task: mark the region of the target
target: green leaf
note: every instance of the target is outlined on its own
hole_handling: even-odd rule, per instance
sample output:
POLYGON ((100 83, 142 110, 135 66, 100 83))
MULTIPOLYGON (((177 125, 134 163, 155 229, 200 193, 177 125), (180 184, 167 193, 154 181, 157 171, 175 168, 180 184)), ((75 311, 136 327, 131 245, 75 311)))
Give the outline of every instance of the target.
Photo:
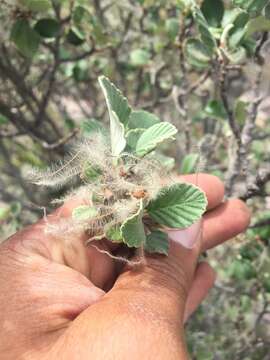
POLYGON ((136 49, 132 51, 130 55, 130 61, 133 66, 140 67, 144 66, 148 64, 151 58, 151 54, 147 50, 143 49, 136 49))
POLYGON ((237 47, 245 37, 247 29, 246 28, 247 23, 249 19, 249 17, 247 13, 243 11, 242 11, 238 13, 239 14, 235 17, 232 28, 229 30, 227 43, 229 48, 237 48, 237 47))
POLYGON ((51 1, 49 0, 19 0, 20 3, 24 6, 31 11, 36 12, 45 12, 51 9, 51 1))
POLYGON ((240 14, 245 13, 247 13, 242 10, 237 8, 232 8, 234 9, 226 9, 222 20, 222 27, 223 29, 229 25, 232 24, 234 24, 236 20, 239 15, 240 14))
POLYGON ((85 20, 91 20, 91 14, 86 7, 79 5, 75 7, 72 14, 72 19, 74 23, 76 26, 80 26, 83 22, 85 20))
POLYGON ((82 221, 89 220, 97 216, 98 214, 98 212, 96 208, 86 205, 81 205, 73 210, 72 215, 72 217, 76 220, 82 221))
POLYGON ((102 77, 99 77, 99 82, 103 91, 109 111, 111 117, 111 112, 114 111, 122 124, 127 124, 131 111, 131 109, 128 103, 128 101, 114 84, 110 82, 110 80, 104 76, 100 76, 102 77))
POLYGON ((130 148, 135 150, 137 145, 138 140, 145 131, 145 129, 130 129, 126 134, 126 138, 127 144, 130 148))
POLYGON ((85 41, 85 37, 84 33, 74 26, 72 27, 71 27, 67 35, 67 41, 71 44, 75 46, 79 46, 83 44, 85 41))
POLYGON ((132 111, 129 118, 128 124, 128 128, 131 129, 146 129, 160 122, 160 119, 155 115, 149 112, 143 110, 140 110, 136 111, 132 111))
POLYGON ((9 122, 8 118, 1 114, 0 115, 0 126, 3 125, 7 124, 9 122))
POLYGON ((189 153, 191 154, 186 155, 183 160, 181 166, 180 173, 183 174, 190 174, 196 172, 196 167, 198 163, 199 157, 199 155, 194 153, 189 153))
POLYGON ((138 211, 133 215, 131 216, 122 224, 120 229, 122 234, 123 240, 124 243, 129 247, 133 247, 138 248, 142 246, 146 241, 146 237, 144 227, 142 220, 144 211, 143 201, 141 198, 139 205, 138 211))
POLYGON ((204 17, 204 16, 198 6, 194 3, 193 7, 192 8, 192 15, 194 19, 195 24, 197 25, 198 31, 199 31, 202 43, 207 47, 211 54, 213 53, 215 48, 216 48, 216 42, 214 37, 209 29, 209 25, 204 17))
POLYGON ((167 187, 163 187, 155 199, 151 201, 147 207, 148 214, 152 219, 158 223, 171 228, 178 228, 180 229, 188 227, 200 219, 206 209, 207 201, 205 194, 197 187, 193 185, 185 183, 180 183, 167 187))
POLYGON ((209 52, 209 50, 199 39, 195 38, 188 38, 184 45, 184 50, 185 56, 188 62, 193 66, 199 68, 204 68, 208 66, 211 60, 211 52, 209 52))
POLYGON ((236 259, 230 265, 228 269, 228 272, 231 277, 238 280, 250 280, 256 277, 256 270, 252 264, 250 262, 243 259, 242 260, 236 259))
POLYGON ((137 155, 141 157, 145 155, 155 149, 159 144, 164 142, 165 141, 170 139, 174 139, 174 135, 177 133, 177 129, 171 124, 167 122, 162 122, 152 126, 149 128, 142 134, 137 143, 136 150, 137 155))
POLYGON ((81 60, 76 63, 72 70, 72 74, 74 79, 76 82, 87 81, 89 78, 89 68, 87 63, 83 60, 81 60))
POLYGON ((31 28, 28 21, 24 19, 18 19, 14 24, 11 31, 11 40, 13 41, 17 48, 22 54, 23 55, 28 58, 32 58, 34 56, 38 49, 40 42, 40 38, 38 34, 31 28))
POLYGON ((244 9, 249 12, 252 16, 256 16, 256 15, 260 14, 269 1, 270 0, 233 0, 233 3, 234 5, 244 9))
POLYGON ((221 23, 224 13, 224 4, 222 0, 204 0, 201 6, 201 10, 206 20, 209 24, 210 26, 215 27, 219 27, 221 23))
POLYGON ((146 242, 144 247, 147 252, 151 254, 153 253, 157 253, 161 254, 168 255, 169 249, 169 245, 168 234, 165 233, 157 230, 150 233, 146 238, 146 242))
POLYGON ((242 45, 245 49, 248 56, 251 57, 255 54, 257 46, 257 44, 256 40, 250 37, 249 38, 245 38, 242 42, 242 45))
POLYGON ((265 18, 264 16, 260 16, 250 20, 247 24, 246 32, 246 36, 250 36, 256 32, 266 31, 270 31, 270 20, 265 18))
POLYGON ((110 127, 111 147, 113 156, 118 156, 124 149, 126 145, 125 132, 124 124, 126 124, 128 120, 131 110, 127 100, 117 88, 105 77, 99 77, 99 82, 102 88, 106 101, 109 112, 110 122, 110 127))
POLYGON ((171 40, 175 40, 179 32, 179 20, 176 18, 168 18, 170 19, 166 19, 165 24, 165 28, 166 32, 171 39, 171 40))
POLYGON ((56 37, 60 30, 61 26, 59 22, 57 20, 49 18, 45 18, 40 20, 35 24, 34 30, 42 37, 47 38, 52 38, 56 37))
POLYGON ((227 118, 227 114, 225 110, 222 102, 217 100, 210 100, 207 104, 204 110, 204 113, 209 117, 217 119, 225 119, 227 118))
POLYGON ((123 242, 122 231, 121 233, 120 227, 119 225, 116 225, 112 226, 108 229, 105 232, 106 238, 112 241, 112 242, 116 242, 119 243, 123 242))

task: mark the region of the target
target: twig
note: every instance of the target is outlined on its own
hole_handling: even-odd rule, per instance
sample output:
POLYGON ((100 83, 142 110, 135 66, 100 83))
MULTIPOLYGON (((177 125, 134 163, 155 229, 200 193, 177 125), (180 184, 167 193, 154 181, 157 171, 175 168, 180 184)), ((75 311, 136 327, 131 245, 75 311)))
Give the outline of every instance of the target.
POLYGON ((270 170, 260 170, 258 174, 255 179, 254 183, 250 184, 247 188, 244 194, 243 193, 240 197, 243 201, 247 201, 247 200, 256 196, 264 196, 264 188, 267 182, 270 181, 270 170))
POLYGON ((188 86, 187 71, 185 58, 184 53, 184 41, 190 30, 192 22, 187 25, 184 18, 180 19, 180 30, 178 36, 179 57, 180 67, 182 78, 182 83, 181 90, 176 98, 177 100, 177 109, 181 115, 184 121, 185 143, 185 149, 187 153, 190 152, 191 144, 191 119, 188 115, 188 101, 187 97, 188 93, 188 86))
POLYGON ((44 141, 40 142, 42 147, 47 150, 51 151, 56 149, 64 145, 68 142, 79 133, 80 130, 77 128, 71 132, 71 133, 64 137, 60 139, 56 142, 51 144, 49 144, 45 142, 44 141))
POLYGON ((250 226, 249 227, 250 229, 261 228, 259 227, 269 226, 270 224, 270 217, 269 219, 265 219, 261 220, 250 226))

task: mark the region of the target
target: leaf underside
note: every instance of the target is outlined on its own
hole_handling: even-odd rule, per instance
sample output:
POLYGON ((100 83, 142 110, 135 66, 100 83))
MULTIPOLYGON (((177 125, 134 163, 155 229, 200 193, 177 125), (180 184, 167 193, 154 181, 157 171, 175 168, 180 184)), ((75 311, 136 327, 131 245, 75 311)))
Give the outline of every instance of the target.
POLYGON ((144 211, 143 201, 141 198, 139 205, 138 211, 133 215, 131 216, 122 224, 120 229, 122 234, 123 240, 124 243, 129 247, 133 247, 138 248, 142 246, 146 241, 146 237, 142 220, 144 211))
POLYGON ((109 112, 110 122, 110 131, 112 155, 117 156, 123 151, 126 145, 125 133, 125 129, 124 125, 127 123, 131 110, 127 100, 117 88, 105 77, 101 76, 99 79, 100 84, 104 94, 109 112))
POLYGON ((151 254, 152 253, 156 253, 161 254, 168 255, 169 250, 169 246, 168 235, 165 233, 161 231, 157 230, 158 231, 154 231, 148 235, 147 234, 145 246, 144 247, 147 252, 151 254))

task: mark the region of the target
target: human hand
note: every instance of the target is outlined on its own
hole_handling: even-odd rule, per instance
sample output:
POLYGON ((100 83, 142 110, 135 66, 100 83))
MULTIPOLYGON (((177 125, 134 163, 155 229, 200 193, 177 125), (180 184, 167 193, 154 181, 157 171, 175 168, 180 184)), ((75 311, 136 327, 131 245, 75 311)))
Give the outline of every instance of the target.
MULTIPOLYGON (((186 176, 185 181, 196 182, 206 192, 208 199, 208 211, 204 216, 202 241, 197 241, 192 249, 183 248, 183 241, 194 241, 195 237, 182 232, 170 236, 177 239, 181 238, 182 245, 177 241, 171 241, 169 257, 147 255, 147 265, 137 269, 126 267, 119 273, 118 263, 93 247, 85 247, 86 234, 81 234, 80 238, 68 242, 45 233, 45 224, 44 220, 17 233, 0 247, 0 301, 1 305, 0 320, 0 352, 2 360, 39 359, 61 360, 106 359, 187 359, 183 331, 183 323, 199 304, 213 284, 215 276, 210 266, 205 263, 197 264, 198 257, 201 252, 214 247, 245 230, 249 222, 250 215, 245 205, 238 200, 232 200, 222 203, 224 193, 223 186, 217 178, 208 175, 186 176)), ((47 219, 53 223, 69 217, 74 206, 78 205, 75 200, 58 210, 47 219)), ((98 244, 101 250, 112 251, 111 243, 104 241, 98 244)))

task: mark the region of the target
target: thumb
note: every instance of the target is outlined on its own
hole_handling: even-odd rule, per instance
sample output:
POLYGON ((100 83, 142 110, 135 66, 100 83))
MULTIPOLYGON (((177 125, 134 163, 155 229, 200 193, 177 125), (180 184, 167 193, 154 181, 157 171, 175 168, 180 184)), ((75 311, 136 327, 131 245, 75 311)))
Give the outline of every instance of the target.
POLYGON ((167 321, 176 321, 182 323, 186 300, 196 268, 198 256, 199 256, 202 230, 202 221, 201 221, 184 230, 173 230, 168 231, 170 242, 170 248, 168 257, 157 255, 147 255, 145 264, 137 268, 126 268, 124 272, 120 275, 111 292, 113 296, 120 296, 122 300, 126 302, 129 310, 135 309, 138 316, 138 311, 150 315, 156 319, 163 319, 167 321))

